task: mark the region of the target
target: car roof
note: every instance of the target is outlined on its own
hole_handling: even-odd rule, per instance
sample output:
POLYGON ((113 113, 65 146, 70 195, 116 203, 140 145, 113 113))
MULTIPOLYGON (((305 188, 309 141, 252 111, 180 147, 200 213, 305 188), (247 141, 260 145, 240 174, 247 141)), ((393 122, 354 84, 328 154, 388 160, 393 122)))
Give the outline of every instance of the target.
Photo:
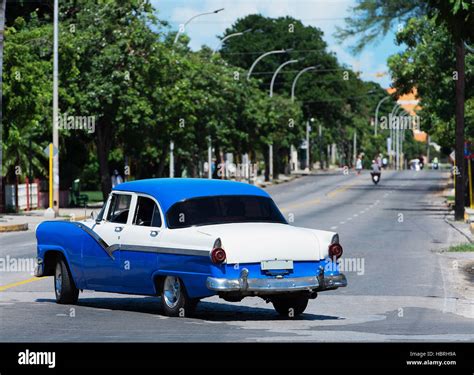
POLYGON ((268 193, 261 189, 253 185, 246 183, 224 180, 189 178, 158 178, 154 179, 137 180, 123 183, 114 187, 113 191, 119 191, 141 193, 149 195, 155 198, 159 203, 164 213, 167 212, 170 207, 177 202, 192 198, 212 196, 246 195, 270 197, 268 193))

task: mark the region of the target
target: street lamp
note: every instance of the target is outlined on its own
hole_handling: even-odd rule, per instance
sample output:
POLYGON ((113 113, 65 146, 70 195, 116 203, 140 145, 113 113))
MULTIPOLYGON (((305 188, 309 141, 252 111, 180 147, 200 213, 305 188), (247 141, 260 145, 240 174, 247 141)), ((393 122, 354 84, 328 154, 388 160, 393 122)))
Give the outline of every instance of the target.
POLYGON ((252 29, 248 29, 242 32, 238 32, 231 34, 228 35, 221 40, 220 41, 218 45, 215 49, 213 53, 214 55, 219 50, 224 43, 224 42, 233 37, 241 36, 244 35, 244 34, 252 31, 252 29))
POLYGON ((286 66, 290 64, 298 63, 300 61, 296 59, 293 60, 290 60, 282 64, 278 67, 273 75, 270 86, 270 91, 269 96, 272 97, 273 97, 273 89, 276 78, 280 71, 286 66))
POLYGON ((315 120, 312 116, 307 122, 306 127, 306 163, 305 170, 308 171, 310 170, 310 133, 312 129, 311 126, 312 122, 313 124, 315 120))
POLYGON ((52 154, 51 150, 58 150, 59 144, 59 140, 58 119, 59 115, 58 102, 58 56, 59 32, 59 13, 58 0, 54 0, 53 21, 53 127, 52 131, 53 135, 52 149, 50 145, 50 149, 50 164, 50 190, 53 189, 52 194, 50 193, 50 203, 48 208, 45 213, 45 217, 53 217, 59 215, 59 152, 52 154))
POLYGON ((387 100, 391 98, 391 96, 389 95, 380 100, 376 108, 375 115, 375 122, 374 131, 374 135, 377 136, 378 118, 378 114, 381 104, 387 100))
POLYGON ((216 14, 224 10, 224 8, 222 8, 211 12, 207 12, 199 14, 196 15, 187 20, 184 24, 180 25, 180 26, 174 40, 173 44, 175 44, 178 40, 181 33, 185 31, 187 25, 193 20, 197 18, 205 15, 216 14))
POLYGON ((247 80, 250 80, 250 77, 255 67, 258 63, 260 61, 267 56, 274 54, 279 54, 286 53, 291 50, 287 50, 281 49, 283 50, 276 50, 267 52, 258 57, 253 63, 250 68, 247 75, 247 80))
POLYGON ((301 75, 308 71, 318 69, 323 66, 319 65, 316 65, 318 66, 311 66, 303 69, 298 73, 293 82, 291 92, 291 99, 294 103, 295 97, 295 93, 296 85, 301 75))

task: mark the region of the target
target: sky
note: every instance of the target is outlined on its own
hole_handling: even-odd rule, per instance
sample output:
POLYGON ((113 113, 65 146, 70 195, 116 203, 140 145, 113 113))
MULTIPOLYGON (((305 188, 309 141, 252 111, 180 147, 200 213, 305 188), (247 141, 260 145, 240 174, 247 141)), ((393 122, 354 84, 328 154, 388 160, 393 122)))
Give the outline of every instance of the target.
POLYGON ((275 18, 288 15, 300 20, 306 25, 316 26, 324 32, 324 39, 328 45, 329 50, 335 52, 340 62, 351 66, 353 70, 362 71, 361 79, 377 82, 387 89, 390 85, 391 81, 386 62, 387 57, 401 50, 394 42, 395 37, 393 32, 379 38, 378 42, 367 47, 358 55, 351 54, 349 47, 351 43, 347 42, 342 45, 337 42, 333 35, 337 26, 345 26, 344 18, 350 15, 350 7, 356 5, 356 0, 150 0, 158 12, 158 18, 169 22, 172 28, 176 30, 191 17, 198 14, 224 8, 223 12, 200 17, 191 22, 186 29, 186 33, 191 39, 190 45, 193 50, 198 50, 203 44, 213 48, 219 45, 218 36, 223 34, 226 28, 230 27, 238 18, 242 18, 249 14, 259 13, 265 16, 275 18), (377 77, 376 73, 385 73, 384 77, 377 77))

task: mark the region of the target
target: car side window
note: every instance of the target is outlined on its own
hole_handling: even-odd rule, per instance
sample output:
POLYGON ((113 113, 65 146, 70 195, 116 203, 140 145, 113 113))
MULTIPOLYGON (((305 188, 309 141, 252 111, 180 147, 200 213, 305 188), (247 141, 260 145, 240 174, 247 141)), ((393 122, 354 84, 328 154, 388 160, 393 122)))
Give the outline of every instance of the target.
POLYGON ((112 197, 107 217, 107 221, 114 223, 125 224, 127 223, 128 216, 130 209, 131 199, 131 195, 121 194, 113 194, 112 197))
POLYGON ((155 227, 161 227, 162 223, 159 209, 155 202, 151 199, 146 197, 139 196, 137 200, 137 206, 135 212, 135 216, 133 222, 134 225, 142 226, 155 227))

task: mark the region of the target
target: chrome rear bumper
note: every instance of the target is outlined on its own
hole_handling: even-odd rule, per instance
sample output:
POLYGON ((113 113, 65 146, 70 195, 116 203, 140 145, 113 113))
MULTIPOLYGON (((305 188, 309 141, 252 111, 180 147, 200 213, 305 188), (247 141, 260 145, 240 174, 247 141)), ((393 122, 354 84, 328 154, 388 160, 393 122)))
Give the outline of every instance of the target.
POLYGON ((239 279, 231 279, 208 277, 206 284, 208 289, 219 292, 238 292, 260 294, 303 291, 319 291, 335 289, 339 287, 345 287, 348 283, 344 275, 340 274, 336 276, 328 276, 324 277, 318 276, 290 278, 248 278, 248 270, 242 269, 239 279))

